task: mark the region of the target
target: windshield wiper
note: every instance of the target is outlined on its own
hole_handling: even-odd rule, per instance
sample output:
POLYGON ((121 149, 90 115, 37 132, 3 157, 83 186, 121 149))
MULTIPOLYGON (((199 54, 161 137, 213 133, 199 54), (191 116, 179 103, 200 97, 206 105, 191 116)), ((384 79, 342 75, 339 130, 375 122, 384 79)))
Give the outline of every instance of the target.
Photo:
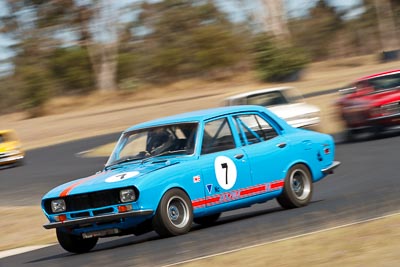
POLYGON ((105 166, 105 170, 108 170, 112 167, 120 164, 134 161, 144 159, 141 157, 127 157, 129 158, 124 158, 117 161, 110 165, 105 166))
POLYGON ((161 153, 154 155, 151 156, 143 159, 141 162, 142 164, 146 162, 147 162, 152 159, 160 156, 171 155, 181 153, 187 153, 187 151, 185 150, 174 150, 172 151, 165 151, 161 153))

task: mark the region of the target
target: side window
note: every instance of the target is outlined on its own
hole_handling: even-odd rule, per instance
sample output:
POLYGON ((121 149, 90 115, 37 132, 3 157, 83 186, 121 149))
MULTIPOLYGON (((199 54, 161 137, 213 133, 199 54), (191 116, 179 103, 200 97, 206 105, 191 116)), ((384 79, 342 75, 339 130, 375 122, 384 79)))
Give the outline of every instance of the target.
POLYGON ((226 118, 216 120, 206 123, 204 131, 201 154, 205 154, 217 152, 230 149, 235 148, 235 144, 229 124, 226 118))
POLYGON ((235 120, 237 129, 240 136, 240 139, 243 145, 248 145, 265 141, 273 138, 277 136, 278 134, 274 128, 264 119, 258 115, 254 114, 248 114, 244 115, 235 116, 235 120))

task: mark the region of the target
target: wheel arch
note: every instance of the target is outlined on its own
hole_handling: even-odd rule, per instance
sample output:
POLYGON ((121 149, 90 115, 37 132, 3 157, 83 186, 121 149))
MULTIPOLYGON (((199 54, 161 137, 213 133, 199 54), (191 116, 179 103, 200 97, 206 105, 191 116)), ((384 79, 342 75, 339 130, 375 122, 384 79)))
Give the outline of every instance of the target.
POLYGON ((157 207, 158 207, 161 201, 161 200, 166 193, 171 190, 176 189, 183 191, 186 194, 190 201, 192 201, 192 200, 189 193, 181 185, 177 184, 172 184, 171 186, 165 187, 163 191, 161 192, 160 197, 158 200, 157 207))
POLYGON ((287 174, 290 169, 294 166, 298 164, 304 165, 307 168, 311 175, 313 183, 315 180, 315 174, 313 169, 311 168, 309 163, 303 160, 297 160, 290 163, 285 170, 284 175, 285 178, 287 174))

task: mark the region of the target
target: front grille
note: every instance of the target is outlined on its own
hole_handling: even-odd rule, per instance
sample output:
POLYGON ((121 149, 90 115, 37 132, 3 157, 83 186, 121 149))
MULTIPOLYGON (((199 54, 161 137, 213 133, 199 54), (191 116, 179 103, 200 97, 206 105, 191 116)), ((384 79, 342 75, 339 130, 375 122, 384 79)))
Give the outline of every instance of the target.
MULTIPOLYGON (((120 204, 121 203, 119 193, 122 188, 107 190, 88 193, 72 195, 68 196, 64 198, 66 205, 66 212, 70 212, 101 208, 101 207, 105 207, 113 205, 120 204)), ((45 200, 44 205, 45 209, 48 214, 53 214, 51 207, 51 202, 55 198, 45 200)), ((135 189, 135 190, 137 194, 137 190, 135 189)), ((105 212, 109 212, 108 210, 105 212)))
POLYGON ((104 208, 106 209, 95 210, 93 211, 93 215, 95 216, 104 214, 111 213, 113 212, 113 208, 104 208))
POLYGON ((81 210, 92 209, 112 205, 120 203, 119 196, 119 190, 108 190, 106 191, 102 191, 84 194, 76 195, 72 195, 65 198, 66 206, 68 211, 76 211, 81 210))

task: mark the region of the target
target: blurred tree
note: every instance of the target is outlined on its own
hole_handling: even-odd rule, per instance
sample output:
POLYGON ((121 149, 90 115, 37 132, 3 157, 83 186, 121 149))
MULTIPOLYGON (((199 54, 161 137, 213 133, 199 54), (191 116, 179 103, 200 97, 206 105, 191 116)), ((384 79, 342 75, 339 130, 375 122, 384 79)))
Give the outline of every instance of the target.
POLYGON ((52 75, 57 82, 62 93, 83 93, 91 91, 95 86, 95 82, 93 73, 91 70, 90 60, 86 50, 77 46, 76 47, 62 48, 57 48, 52 54, 49 60, 49 66, 52 75))
POLYGON ((266 82, 287 82, 297 80, 299 77, 299 73, 306 65, 309 61, 307 56, 301 49, 288 45, 284 43, 276 42, 276 39, 264 34, 259 34, 254 41, 254 48, 253 52, 255 68, 260 76, 260 79, 266 82))
POLYGON ((363 9, 363 13, 356 17, 346 21, 344 21, 345 40, 348 47, 348 52, 344 55, 347 56, 369 54, 374 53, 380 50, 379 33, 377 26, 377 18, 376 9, 373 3, 374 0, 363 0, 359 7, 363 9))
POLYGON ((324 0, 319 0, 314 7, 309 10, 309 15, 304 18, 295 18, 290 21, 290 26, 293 40, 296 45, 303 48, 311 55, 313 60, 323 60, 329 58, 330 53, 329 48, 330 44, 335 40, 336 34, 343 26, 343 21, 342 17, 345 13, 339 12, 334 7, 330 6, 328 1, 324 0))
POLYGON ((272 33, 276 37, 281 40, 290 40, 290 33, 287 24, 285 5, 283 0, 262 0, 261 2, 264 7, 264 17, 265 31, 272 33))
POLYGON ((241 32, 237 31, 234 24, 218 9, 212 1, 176 0, 166 0, 161 2, 151 3, 143 3, 138 23, 141 28, 135 32, 142 32, 137 43, 137 50, 143 57, 139 62, 141 66, 139 75, 143 78, 155 81, 159 79, 174 79, 191 76, 197 76, 226 68, 230 68, 243 60, 246 49, 245 39, 241 32))
POLYGON ((374 4, 377 12, 378 24, 380 38, 383 51, 387 51, 399 49, 399 45, 398 32, 397 30, 392 7, 392 2, 394 3, 397 1, 385 0, 374 0, 374 4))
MULTIPOLYGON (((62 44, 58 35, 63 33, 69 36, 70 42, 82 47, 87 51, 96 83, 96 88, 101 91, 110 91, 118 89, 115 82, 117 56, 118 50, 118 34, 119 26, 118 21, 119 17, 116 9, 112 7, 112 2, 105 0, 92 0, 86 1, 64 0, 7 0, 6 5, 9 12, 1 18, 2 23, 1 32, 5 33, 11 36, 18 42, 22 42, 34 32, 38 38, 36 40, 40 45, 42 50, 53 50, 62 44)), ((18 55, 21 51, 20 49, 16 49, 18 55)))

